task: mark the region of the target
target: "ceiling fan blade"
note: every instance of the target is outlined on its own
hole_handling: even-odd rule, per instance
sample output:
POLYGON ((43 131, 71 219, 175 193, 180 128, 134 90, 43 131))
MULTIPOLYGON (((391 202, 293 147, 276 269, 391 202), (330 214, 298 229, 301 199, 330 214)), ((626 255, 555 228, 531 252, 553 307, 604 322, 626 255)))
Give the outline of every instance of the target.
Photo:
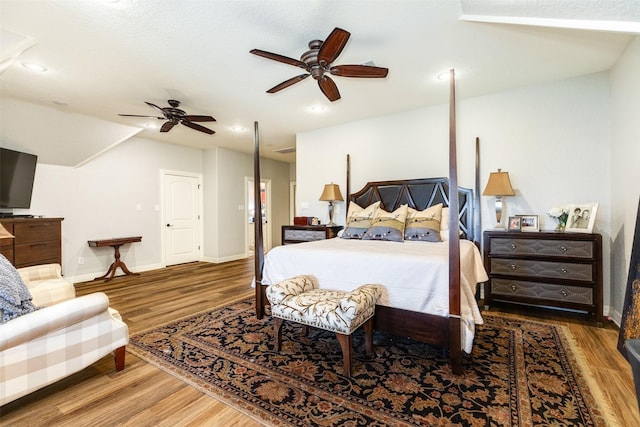
POLYGON ((119 116, 132 117, 137 117, 150 118, 154 118, 164 120, 167 118, 163 117, 151 116, 141 115, 123 114, 118 114, 119 116))
POLYGON ((361 65, 339 65, 330 68, 330 74, 345 77, 374 78, 383 78, 387 76, 388 72, 387 68, 373 66, 361 65))
POLYGON ((325 75, 325 76, 318 80, 318 84, 321 90, 326 97, 332 102, 337 100, 341 98, 340 94, 336 85, 334 81, 329 77, 325 75))
POLYGON ((212 130, 200 125, 196 123, 192 123, 188 120, 184 120, 180 122, 182 123, 182 124, 195 130, 197 130, 211 135, 215 133, 216 132, 212 130))
POLYGON ((162 113, 166 118, 166 113, 164 109, 152 103, 145 101, 146 104, 162 112, 162 113))
POLYGON ((199 115, 187 115, 182 119, 192 122, 214 122, 217 120, 211 116, 199 115))
POLYGON ((309 77, 310 74, 302 74, 287 80, 281 83, 266 91, 268 93, 274 93, 286 88, 309 77))
POLYGON ((261 50, 257 49, 254 49, 249 52, 251 53, 269 59, 284 63, 290 65, 296 66, 306 70, 308 65, 301 61, 281 55, 261 50))
POLYGON ((161 126, 160 132, 168 132, 179 122, 175 121, 169 121, 165 123, 161 126))
POLYGON ((330 64, 339 56, 346 44, 351 34, 345 30, 336 27, 327 38, 322 45, 318 53, 318 62, 321 64, 330 64))

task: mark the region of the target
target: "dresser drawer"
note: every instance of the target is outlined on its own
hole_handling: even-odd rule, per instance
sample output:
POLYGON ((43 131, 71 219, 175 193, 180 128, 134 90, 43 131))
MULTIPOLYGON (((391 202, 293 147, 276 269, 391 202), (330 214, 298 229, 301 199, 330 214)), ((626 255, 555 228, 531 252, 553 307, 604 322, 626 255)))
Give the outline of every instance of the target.
POLYGON ((39 242, 17 245, 15 247, 14 255, 15 265, 18 269, 23 266, 51 263, 59 263, 60 249, 60 241, 49 241, 45 242, 39 242))
POLYGON ((559 285, 544 283, 502 279, 491 279, 491 293, 494 298, 499 299, 499 296, 520 297, 542 300, 546 300, 566 302, 589 305, 592 305, 594 300, 592 288, 559 285))
POLYGON ((593 281, 593 268, 591 264, 584 264, 557 262, 552 262, 535 260, 513 259, 492 258, 490 269, 491 273, 496 274, 527 277, 540 277, 562 279, 584 281, 593 281))
POLYGON ((590 259, 594 258, 594 246, 592 241, 568 240, 546 240, 542 239, 538 240, 511 238, 491 238, 490 251, 492 255, 530 255, 547 256, 570 257, 590 259))
POLYGON ((61 228, 58 223, 46 222, 40 222, 27 223, 18 223, 14 224, 15 245, 20 245, 34 242, 51 241, 61 241, 61 228))
POLYGON ((284 239, 287 240, 312 241, 315 240, 322 240, 326 238, 326 232, 322 230, 310 230, 288 229, 284 229, 284 239))

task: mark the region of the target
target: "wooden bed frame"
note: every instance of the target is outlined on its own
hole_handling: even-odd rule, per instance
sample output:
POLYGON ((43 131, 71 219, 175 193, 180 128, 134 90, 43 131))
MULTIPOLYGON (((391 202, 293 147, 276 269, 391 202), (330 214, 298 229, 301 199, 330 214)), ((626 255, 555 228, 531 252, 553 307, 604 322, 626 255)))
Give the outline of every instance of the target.
MULTIPOLYGON (((448 350, 453 373, 460 375, 463 371, 462 362, 460 288, 460 253, 459 242, 461 229, 464 238, 475 242, 479 242, 479 214, 475 213, 474 205, 479 207, 479 195, 478 191, 479 179, 479 160, 478 139, 476 139, 476 167, 475 192, 469 189, 458 188, 457 180, 456 126, 455 111, 455 74, 450 70, 450 109, 449 178, 433 178, 410 180, 370 182, 358 192, 350 194, 350 162, 347 156, 347 203, 354 202, 363 208, 379 200, 385 210, 392 211, 404 203, 418 210, 440 203, 449 207, 449 317, 434 315, 377 305, 374 323, 374 329, 406 337, 442 347, 448 350)), ((261 221, 255 221, 255 276, 256 316, 260 319, 264 316, 265 306, 267 301, 262 284, 262 270, 264 263, 263 236, 261 221)), ((255 127, 254 167, 255 203, 256 213, 261 211, 260 186, 259 141, 258 122, 255 127)))

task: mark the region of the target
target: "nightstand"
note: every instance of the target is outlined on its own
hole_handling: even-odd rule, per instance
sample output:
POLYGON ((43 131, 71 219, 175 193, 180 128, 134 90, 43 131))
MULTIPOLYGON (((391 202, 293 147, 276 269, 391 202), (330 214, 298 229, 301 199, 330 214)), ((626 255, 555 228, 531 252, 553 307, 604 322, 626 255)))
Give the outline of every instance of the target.
POLYGON ((592 316, 600 327, 603 320, 603 308, 602 236, 597 234, 543 232, 526 232, 484 231, 483 238, 484 265, 490 279, 485 285, 485 307, 495 303, 507 303, 558 309, 584 313, 592 316))
POLYGON ((311 225, 303 226, 305 225, 286 225, 282 227, 282 245, 297 243, 319 240, 334 238, 343 227, 339 226, 311 225))

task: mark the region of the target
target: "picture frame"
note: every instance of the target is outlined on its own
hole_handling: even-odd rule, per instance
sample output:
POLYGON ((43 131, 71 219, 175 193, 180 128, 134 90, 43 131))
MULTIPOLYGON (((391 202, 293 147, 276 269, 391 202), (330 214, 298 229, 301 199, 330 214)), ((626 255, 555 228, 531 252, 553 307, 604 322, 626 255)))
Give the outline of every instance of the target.
POLYGON ((592 233, 596 218, 599 203, 595 202, 590 203, 584 203, 567 205, 568 211, 568 216, 565 231, 570 232, 592 233))
POLYGON ((520 230, 528 232, 535 232, 539 231, 539 215, 518 215, 521 219, 521 226, 520 230))
POLYGON ((522 219, 520 216, 510 216, 508 222, 508 231, 521 231, 521 227, 522 219))

